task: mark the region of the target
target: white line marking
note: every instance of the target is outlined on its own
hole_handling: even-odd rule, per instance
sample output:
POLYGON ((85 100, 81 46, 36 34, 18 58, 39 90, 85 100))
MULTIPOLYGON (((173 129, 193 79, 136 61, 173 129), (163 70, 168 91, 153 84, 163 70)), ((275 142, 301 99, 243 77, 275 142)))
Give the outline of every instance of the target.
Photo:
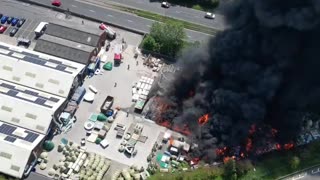
POLYGON ((134 21, 131 20, 127 20, 127 21, 132 23, 134 21))
POLYGON ((70 6, 75 7, 76 7, 78 6, 72 5, 70 6))
POLYGON ((151 25, 147 25, 147 27, 151 27, 151 25))
POLYGON ((188 35, 187 37, 190 38, 192 37, 188 35))
POLYGON ((113 15, 112 15, 108 15, 106 16, 113 17, 113 15))
POLYGON ((96 12, 93 10, 88 10, 91 12, 96 12))

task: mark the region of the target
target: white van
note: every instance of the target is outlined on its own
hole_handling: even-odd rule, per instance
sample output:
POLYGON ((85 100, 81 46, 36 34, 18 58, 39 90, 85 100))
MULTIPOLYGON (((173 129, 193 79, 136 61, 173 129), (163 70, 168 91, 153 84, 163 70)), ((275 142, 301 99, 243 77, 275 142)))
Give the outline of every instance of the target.
POLYGON ((36 27, 35 31, 36 37, 40 37, 44 32, 47 26, 47 24, 50 24, 47 22, 40 22, 40 24, 36 27))

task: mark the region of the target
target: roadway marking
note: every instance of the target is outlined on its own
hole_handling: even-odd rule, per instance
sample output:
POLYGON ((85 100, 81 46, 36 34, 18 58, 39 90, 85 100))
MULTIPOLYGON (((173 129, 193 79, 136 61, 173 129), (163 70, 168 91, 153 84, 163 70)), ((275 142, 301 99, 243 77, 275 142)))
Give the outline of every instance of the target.
POLYGON ((192 37, 188 35, 187 37, 190 38, 192 37))
POLYGON ((151 27, 151 25, 147 25, 147 27, 151 27))
POLYGON ((26 6, 30 6, 30 4, 26 3, 22 3, 22 5, 26 6))
POLYGON ((94 13, 96 11, 93 10, 89 10, 89 11, 94 13))
POLYGON ((76 7, 78 6, 72 5, 70 6, 75 7, 76 7))
POLYGON ((113 15, 109 15, 109 14, 106 16, 113 17, 113 15))
POLYGON ((176 13, 181 13, 183 11, 176 11, 176 13))
POLYGON ((127 21, 132 23, 134 21, 131 20, 127 20, 127 21))

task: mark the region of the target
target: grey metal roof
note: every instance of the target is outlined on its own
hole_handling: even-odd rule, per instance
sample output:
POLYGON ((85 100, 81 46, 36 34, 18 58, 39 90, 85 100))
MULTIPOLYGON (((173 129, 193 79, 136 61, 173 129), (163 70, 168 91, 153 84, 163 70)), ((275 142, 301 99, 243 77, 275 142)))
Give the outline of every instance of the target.
POLYGON ((91 53, 95 48, 95 47, 84 44, 69 40, 45 34, 43 35, 42 35, 40 39, 51 42, 66 46, 71 47, 73 47, 75 49, 91 53))
POLYGON ((76 62, 83 64, 87 64, 90 57, 91 52, 94 50, 94 46, 90 48, 89 46, 83 47, 86 46, 81 44, 75 43, 77 44, 76 46, 74 42, 56 38, 51 39, 47 38, 40 38, 37 42, 35 47, 34 50, 40 52, 70 60, 76 62))
POLYGON ((55 23, 49 23, 47 26, 45 33, 46 34, 58 37, 83 44, 95 47, 98 45, 101 32, 100 34, 96 34, 89 32, 86 29, 85 31, 78 27, 69 27, 55 23))

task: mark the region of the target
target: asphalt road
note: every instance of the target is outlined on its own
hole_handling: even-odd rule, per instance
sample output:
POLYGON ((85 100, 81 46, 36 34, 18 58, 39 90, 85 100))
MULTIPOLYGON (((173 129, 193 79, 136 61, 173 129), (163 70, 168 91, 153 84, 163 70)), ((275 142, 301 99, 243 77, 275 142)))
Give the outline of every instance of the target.
MULTIPOLYGON (((174 5, 167 9, 161 7, 161 1, 139 0, 107 0, 107 1, 125 6, 129 6, 135 8, 144 10, 156 13, 174 18, 183 20, 215 28, 221 30, 225 29, 225 25, 223 20, 223 16, 219 14, 216 14, 216 18, 213 20, 204 18, 205 12, 196 10, 189 8, 184 7, 182 6, 174 5)), ((94 0, 97 1, 104 1, 102 0, 94 0)), ((85 1, 91 1, 89 0, 82 0, 85 1)))
MULTIPOLYGON (((136 16, 136 15, 131 14, 115 10, 108 9, 100 4, 94 4, 90 2, 84 2, 80 0, 61 0, 62 4, 61 8, 65 9, 69 9, 69 11, 85 15, 93 18, 100 19, 103 21, 112 23, 138 30, 148 33, 150 28, 154 21, 136 16)), ((185 30, 189 41, 195 41, 206 42, 211 36, 210 35, 190 30, 185 30)), ((51 0, 29 0, 32 1, 36 1, 41 4, 51 5, 51 0)))
POLYGON ((280 180, 301 180, 299 179, 304 180, 319 180, 320 178, 320 167, 314 167, 309 169, 304 172, 297 173, 292 175, 288 177, 283 178, 280 180))

